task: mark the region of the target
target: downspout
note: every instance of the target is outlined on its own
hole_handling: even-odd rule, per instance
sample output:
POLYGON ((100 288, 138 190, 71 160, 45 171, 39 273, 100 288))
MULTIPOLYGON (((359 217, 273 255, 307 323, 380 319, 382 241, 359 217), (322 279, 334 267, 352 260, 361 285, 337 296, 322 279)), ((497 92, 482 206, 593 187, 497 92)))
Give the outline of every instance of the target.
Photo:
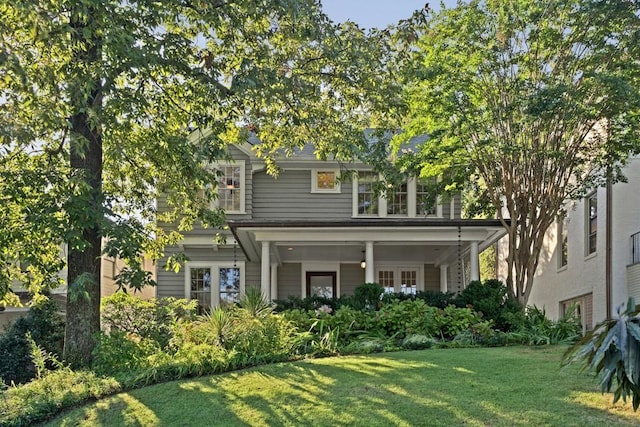
POLYGON ((612 212, 613 208, 612 203, 612 191, 611 168, 609 166, 607 173, 606 191, 605 236, 605 280, 606 302, 606 318, 611 319, 612 282, 612 249, 611 245, 612 241, 612 212))

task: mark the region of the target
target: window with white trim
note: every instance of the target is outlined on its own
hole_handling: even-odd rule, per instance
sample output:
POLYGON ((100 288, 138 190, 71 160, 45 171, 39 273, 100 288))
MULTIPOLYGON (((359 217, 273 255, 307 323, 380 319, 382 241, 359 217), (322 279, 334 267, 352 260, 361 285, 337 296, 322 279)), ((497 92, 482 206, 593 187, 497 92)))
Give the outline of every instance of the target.
POLYGON ((425 217, 436 216, 438 215, 437 208, 438 205, 437 200, 434 201, 430 191, 429 190, 429 183, 422 179, 416 179, 416 215, 419 217, 425 217))
POLYGON ((408 216, 408 186, 407 181, 397 186, 394 186, 387 191, 387 215, 404 216, 408 216))
POLYGON ((416 295, 418 289, 420 283, 420 289, 424 288, 421 284, 421 277, 423 276, 422 267, 418 266, 408 266, 388 267, 382 266, 377 269, 377 276, 378 282, 384 289, 384 293, 393 293, 393 292, 416 295))
POLYGON ((340 183, 338 179, 339 174, 338 170, 324 169, 311 169, 312 186, 311 191, 313 193, 340 193, 340 183))
POLYGON ((597 200, 597 194, 595 193, 587 198, 586 205, 586 221, 587 225, 586 230, 586 249, 587 255, 591 254, 596 252, 597 242, 597 219, 598 215, 597 200))
POLYGON ((365 215, 374 216, 378 216, 378 196, 375 190, 375 186, 378 181, 378 173, 366 171, 364 172, 359 172, 357 177, 355 180, 357 188, 357 193, 353 196, 357 197, 356 201, 357 209, 357 215, 367 216, 365 215))
POLYGON ((211 307, 229 305, 238 302, 241 294, 244 290, 244 261, 239 261, 235 265, 228 263, 188 262, 185 273, 185 295, 188 300, 193 300, 197 301, 198 309, 200 313, 210 311, 211 307))
POLYGON ((236 161, 228 164, 217 164, 216 168, 218 172, 218 196, 217 205, 228 213, 244 213, 245 209, 245 166, 244 161, 236 161))
POLYGON ((568 265, 568 229, 569 221, 567 216, 563 216, 558 222, 558 248, 557 252, 558 254, 558 268, 562 268, 568 265))

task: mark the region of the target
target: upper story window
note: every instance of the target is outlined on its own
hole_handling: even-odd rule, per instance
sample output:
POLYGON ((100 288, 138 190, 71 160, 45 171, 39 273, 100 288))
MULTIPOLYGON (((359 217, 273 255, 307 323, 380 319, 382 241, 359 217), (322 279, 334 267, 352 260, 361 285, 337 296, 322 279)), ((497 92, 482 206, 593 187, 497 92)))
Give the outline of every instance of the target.
POLYGON ((398 186, 396 186, 388 190, 387 195, 387 215, 408 216, 408 185, 406 181, 398 186))
POLYGON ((357 192, 353 195, 356 197, 357 213, 359 215, 378 215, 378 196, 375 191, 375 185, 378 181, 378 174, 374 172, 359 172, 355 181, 357 184, 357 192))
POLYGON ((595 193, 587 198, 586 208, 587 206, 587 231, 586 235, 587 239, 587 254, 591 254, 596 252, 597 238, 597 218, 598 214, 597 201, 597 194, 595 193))
POLYGON ((311 189, 312 193, 340 193, 340 183, 338 179, 338 170, 313 169, 311 172, 312 182, 312 187, 311 189))
POLYGON ((229 164, 220 164, 216 166, 218 173, 218 206, 223 209, 228 213, 244 213, 245 209, 245 198, 244 161, 237 161, 229 164))
POLYGON ((428 189, 428 183, 422 180, 416 180, 416 215, 420 217, 434 216, 438 216, 438 203, 435 201, 431 202, 430 195, 428 189))
POLYGON ((442 207, 439 203, 439 199, 433 196, 427 182, 411 177, 401 184, 388 187, 384 198, 376 193, 375 185, 381 180, 377 173, 369 171, 358 173, 353 182, 353 199, 354 205, 353 216, 377 216, 381 217, 392 216, 403 216, 411 218, 432 216, 437 217, 442 217, 442 207))
POLYGON ((565 267, 568 263, 568 217, 564 216, 558 223, 558 268, 565 267))

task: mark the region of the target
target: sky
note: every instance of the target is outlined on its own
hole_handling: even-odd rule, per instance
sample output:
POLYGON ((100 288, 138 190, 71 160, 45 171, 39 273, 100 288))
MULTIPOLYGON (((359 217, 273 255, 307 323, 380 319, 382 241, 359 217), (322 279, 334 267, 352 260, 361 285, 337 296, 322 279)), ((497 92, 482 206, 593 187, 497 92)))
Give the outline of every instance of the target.
MULTIPOLYGON (((433 10, 439 10, 440 0, 327 0, 321 0, 325 13, 335 22, 343 22, 347 20, 353 21, 365 28, 370 28, 374 27, 383 28, 400 20, 410 17, 415 9, 422 9, 427 2, 433 10)), ((444 0, 444 4, 448 8, 454 7, 458 1, 454 0, 444 0)))

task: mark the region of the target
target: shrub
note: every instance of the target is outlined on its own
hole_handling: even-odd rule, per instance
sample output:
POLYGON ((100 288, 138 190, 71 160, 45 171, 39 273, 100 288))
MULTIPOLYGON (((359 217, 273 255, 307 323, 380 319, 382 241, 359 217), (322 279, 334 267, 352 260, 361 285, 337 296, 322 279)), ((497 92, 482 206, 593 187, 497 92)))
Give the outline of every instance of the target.
POLYGON ((478 281, 473 281, 456 297, 455 302, 457 306, 462 307, 471 306, 486 319, 494 321, 495 328, 505 331, 513 330, 518 326, 517 321, 517 314, 523 311, 522 307, 516 300, 512 298, 507 287, 500 281, 493 279, 482 282, 478 281))
POLYGON ((286 299, 274 300, 276 312, 281 312, 289 310, 316 310, 324 306, 330 307, 332 311, 335 311, 341 304, 340 300, 336 298, 327 298, 315 295, 303 298, 296 296, 290 296, 286 299))
POLYGON ((153 340, 146 338, 142 338, 133 334, 129 334, 119 331, 114 331, 110 334, 100 333, 98 337, 98 342, 93 353, 92 369, 99 374, 117 376, 121 373, 126 372, 141 371, 150 367, 149 357, 161 351, 157 344, 153 340))
POLYGON ((118 331, 128 334, 134 334, 142 338, 150 339, 157 343, 160 348, 165 348, 172 337, 172 327, 179 319, 190 320, 195 318, 197 301, 188 302, 184 299, 168 298, 145 300, 135 297, 123 292, 117 292, 102 300, 102 325, 107 334, 113 331, 118 331))
POLYGON ((452 339, 464 331, 468 330, 471 326, 480 322, 480 316, 469 307, 461 308, 450 305, 444 309, 439 311, 437 316, 435 318, 435 325, 440 334, 442 339, 452 339))
POLYGON ((376 283, 363 283, 355 288, 353 302, 354 304, 352 308, 370 310, 375 310, 379 307, 381 295, 384 293, 384 288, 380 285, 376 283))
POLYGON ((406 349, 418 350, 421 349, 427 349, 432 347, 436 341, 431 337, 425 335, 419 334, 411 334, 404 338, 401 343, 401 346, 406 349))
POLYGON ((386 334, 386 336, 401 339, 408 335, 416 333, 430 336, 436 334, 438 328, 435 319, 438 313, 438 309, 434 307, 428 307, 423 300, 410 300, 395 301, 383 305, 379 311, 375 313, 375 321, 386 334))
POLYGON ((425 291, 421 291, 416 293, 416 299, 422 299, 427 305, 443 309, 449 305, 455 304, 456 294, 449 292, 425 291))
POLYGON ((62 408, 80 404, 91 398, 98 398, 121 390, 121 386, 116 380, 107 378, 99 378, 91 371, 74 371, 60 363, 56 357, 42 349, 29 336, 30 353, 38 368, 37 379, 23 385, 10 387, 0 392, 0 426, 18 426, 29 425, 47 418, 55 414, 62 408), (46 369, 46 365, 56 366, 57 370, 53 371, 46 369))
POLYGON ((37 301, 33 304, 27 316, 17 319, 0 338, 0 377, 6 384, 27 382, 35 377, 36 372, 26 334, 29 333, 36 344, 46 352, 58 356, 62 354, 64 334, 64 320, 59 311, 60 307, 57 302, 49 298, 44 298, 37 301))
POLYGON ((546 310, 531 306, 527 308, 522 326, 516 331, 509 334, 512 342, 528 345, 566 344, 575 342, 580 336, 582 328, 579 318, 575 315, 575 311, 571 310, 562 318, 556 322, 549 319, 546 315, 546 310))

